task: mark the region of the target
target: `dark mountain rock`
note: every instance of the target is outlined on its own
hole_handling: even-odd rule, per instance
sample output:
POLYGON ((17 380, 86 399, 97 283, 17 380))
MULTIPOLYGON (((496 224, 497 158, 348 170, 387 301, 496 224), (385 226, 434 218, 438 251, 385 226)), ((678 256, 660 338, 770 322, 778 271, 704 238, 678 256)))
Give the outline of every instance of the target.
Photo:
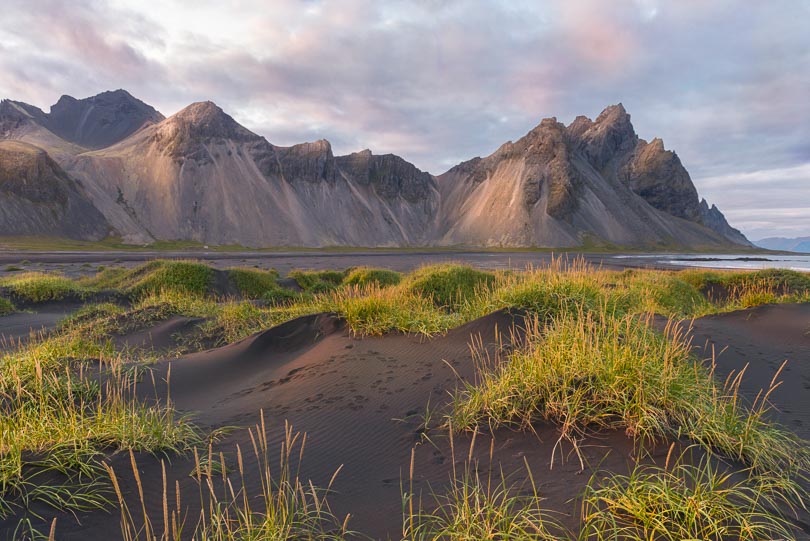
POLYGON ((422 171, 400 157, 392 154, 380 155, 373 155, 368 149, 360 152, 337 158, 337 163, 341 170, 363 185, 371 185, 377 194, 386 199, 392 199, 400 196, 409 202, 416 203, 428 197, 434 184, 433 177, 428 173, 422 171))
POLYGON ((634 150, 638 140, 629 116, 621 103, 607 107, 587 129, 582 130, 586 123, 581 120, 572 124, 572 137, 579 141, 579 147, 597 171, 601 171, 610 163, 621 159, 623 155, 634 150))
POLYGON ((31 145, 16 141, 0 141, 0 231, 7 235, 39 235, 58 236, 86 240, 100 240, 108 235, 110 228, 105 218, 91 203, 80 186, 65 173, 60 166, 49 157, 45 151, 31 145))
POLYGON ((545 119, 519 141, 504 144, 490 156, 464 162, 438 177, 442 200, 443 241, 449 243, 507 245, 573 246, 598 239, 604 242, 642 246, 661 246, 718 247, 731 244, 748 244, 743 235, 729 227, 719 211, 702 208, 692 181, 676 154, 665 150, 659 138, 649 143, 638 138, 625 107, 620 104, 607 107, 594 121, 580 115, 567 128, 553 118, 545 119))
MULTIPOLYGON (((376 155, 367 150, 337 157, 326 139, 287 147, 276 146, 242 126, 211 101, 192 104, 168 119, 122 90, 80 100, 64 96, 47 114, 33 106, 7 100, 0 103, 0 138, 24 141, 46 150, 80 183, 74 191, 86 194, 121 236, 135 243, 156 239, 185 239, 213 243, 235 243, 253 246, 286 245, 316 246, 331 245, 382 246, 445 244, 517 246, 578 246, 594 242, 657 248, 686 247, 714 248, 749 244, 741 233, 729 226, 719 209, 700 201, 688 173, 674 152, 666 150, 659 138, 647 143, 636 135, 629 115, 621 104, 608 107, 593 121, 580 115, 567 127, 550 117, 518 140, 507 142, 489 156, 465 161, 436 178, 394 154, 376 155)), ((62 205, 68 192, 50 192, 47 183, 35 188, 16 184, 17 196, 34 205, 49 198, 62 205)))
POLYGON ((288 147, 276 147, 282 175, 289 182, 303 181, 308 182, 318 182, 325 181, 331 184, 335 183, 337 172, 337 167, 330 143, 324 139, 314 142, 305 143, 288 147))
POLYGON ((165 117, 156 110, 123 90, 102 92, 95 96, 79 100, 70 96, 63 96, 52 107, 42 124, 55 134, 68 141, 89 149, 97 149, 106 147, 121 141, 146 125, 162 121, 165 117))
POLYGON ((753 246, 753 244, 738 230, 730 226, 725 217, 718 208, 714 205, 709 206, 705 199, 701 199, 700 204, 700 222, 708 228, 719 233, 726 239, 733 244, 745 246, 753 246))
POLYGON ((162 147, 167 154, 181 161, 189 158, 200 164, 211 163, 213 160, 206 146, 212 143, 239 142, 249 142, 261 140, 260 136, 256 135, 240 125, 212 101, 193 103, 160 124, 153 134, 152 139, 156 144, 162 147))
POLYGON ((629 159, 625 162, 619 174, 621 179, 627 183, 634 192, 642 197, 654 207, 675 216, 692 221, 699 221, 702 215, 697 191, 688 173, 675 153, 665 150, 661 139, 655 138, 650 143, 640 140, 629 159))

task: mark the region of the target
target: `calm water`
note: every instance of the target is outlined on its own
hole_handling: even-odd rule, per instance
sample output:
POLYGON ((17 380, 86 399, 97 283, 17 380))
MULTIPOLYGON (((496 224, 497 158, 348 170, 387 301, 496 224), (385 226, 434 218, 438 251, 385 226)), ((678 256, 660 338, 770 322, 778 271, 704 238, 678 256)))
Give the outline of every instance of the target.
POLYGON ((693 255, 675 254, 653 254, 655 255, 616 256, 620 258, 648 259, 652 262, 669 265, 688 267, 697 267, 727 269, 749 269, 782 268, 810 272, 810 255, 732 254, 697 254, 693 255))

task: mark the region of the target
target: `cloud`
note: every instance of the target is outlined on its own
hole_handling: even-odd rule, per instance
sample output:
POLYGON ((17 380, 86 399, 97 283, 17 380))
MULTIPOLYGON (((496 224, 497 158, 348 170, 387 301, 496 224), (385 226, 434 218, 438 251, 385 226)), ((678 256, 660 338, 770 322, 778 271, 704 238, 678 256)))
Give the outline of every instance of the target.
MULTIPOLYGON (((338 154, 369 147, 376 152, 395 152, 436 174, 461 160, 490 153, 503 142, 520 137, 547 115, 568 122, 580 113, 593 117, 607 104, 624 102, 641 137, 660 137, 681 156, 701 192, 748 228, 742 212, 753 209, 763 194, 735 187, 719 190, 720 177, 787 169, 810 163, 810 41, 804 24, 810 11, 805 4, 784 0, 746 5, 745 10, 731 0, 621 0, 515 1, 359 0, 198 0, 192 8, 182 0, 168 0, 148 6, 140 0, 6 0, 0 25, 0 94, 46 107, 64 93, 81 97, 122 86, 168 115, 194 100, 213 99, 242 123, 280 145, 327 137, 338 154)), ((796 199, 763 178, 759 191, 770 193, 771 209, 794 208, 796 199)), ((774 227, 782 227, 778 213, 772 211, 774 227)), ((756 231, 768 229, 756 219, 756 231)))

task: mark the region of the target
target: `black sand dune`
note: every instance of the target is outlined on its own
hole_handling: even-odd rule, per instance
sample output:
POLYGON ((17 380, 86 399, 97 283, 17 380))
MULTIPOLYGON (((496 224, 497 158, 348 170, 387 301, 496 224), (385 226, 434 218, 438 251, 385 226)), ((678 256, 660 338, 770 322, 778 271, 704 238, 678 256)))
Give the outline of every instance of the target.
MULTIPOLYGON (((272 447, 276 449, 283 436, 285 419, 308 437, 300 476, 324 487, 341 465, 330 500, 333 510, 341 519, 350 512, 349 527, 373 539, 399 539, 402 525, 401 481, 407 485, 411 449, 418 443, 427 404, 437 417, 451 390, 474 374, 469 347, 470 338, 477 337, 492 350, 513 331, 520 335, 521 315, 500 311, 432 339, 396 334, 375 338, 354 339, 340 319, 325 313, 296 319, 232 345, 160 363, 155 367, 158 382, 170 374, 171 397, 177 407, 205 427, 250 426, 258 422, 260 409, 264 411, 272 447)), ((782 409, 782 420, 806 438, 810 420, 808 401, 810 305, 781 305, 704 318, 695 322, 695 340, 730 347, 717 359, 719 375, 750 362, 748 384, 751 390, 767 384, 784 358, 791 358, 791 370, 784 373, 787 381, 772 397, 782 409)), ((633 442, 620 433, 608 433, 582 443, 585 472, 569 446, 564 449, 564 461, 557 455, 553 469, 549 468, 557 435, 554 427, 539 427, 536 435, 500 430, 493 437, 478 435, 474 455, 482 472, 503 470, 516 484, 525 478, 525 460, 530 466, 548 507, 559 512, 558 519, 574 530, 579 524, 579 506, 577 498, 595 467, 625 473, 632 464, 633 442)), ((441 493, 449 480, 453 457, 443 431, 428 432, 433 441, 415 446, 415 489, 428 496, 433 489, 441 493)), ((79 517, 79 522, 66 513, 58 516, 60 539, 103 540, 119 538, 118 512, 98 512, 79 517)), ((188 475, 194 464, 190 457, 170 457, 169 485, 180 482, 190 530, 199 507, 197 482, 188 475)), ((162 525, 162 482, 159 456, 139 455, 138 463, 146 494, 152 495, 146 505, 156 524, 162 525)), ((134 509, 140 509, 127 454, 110 458, 134 509)), ((226 453, 226 463, 235 464, 232 451, 237 443, 244 450, 252 448, 246 430, 237 428, 217 443, 216 448, 226 453)), ((127 339, 142 340, 145 334, 162 343, 175 327, 190 323, 174 319, 127 339)), ((457 468, 464 467, 470 435, 455 439, 457 468)), ((153 389, 141 386, 144 396, 166 397, 165 382, 153 389)), ((252 453, 245 452, 245 469, 251 472, 255 465, 252 453)), ((662 460, 667 448, 652 450, 653 460, 662 460)), ((0 523, 0 532, 8 532, 13 522, 0 523)), ((53 512, 39 509, 47 517, 53 512)))
POLYGON ((774 416, 781 423, 789 427, 804 439, 810 439, 810 304, 765 305, 746 310, 696 319, 693 330, 694 344, 704 349, 706 357, 710 357, 712 349, 716 352, 717 376, 723 379, 733 370, 738 372, 747 366, 741 389, 752 398, 763 388, 767 388, 783 361, 787 362, 779 377, 782 382, 770 397, 775 407, 774 416))
POLYGON ((79 307, 78 305, 62 303, 52 303, 47 305, 42 305, 36 310, 22 311, 0 316, 0 351, 18 347, 20 343, 24 343, 31 337, 54 328, 61 320, 79 307))

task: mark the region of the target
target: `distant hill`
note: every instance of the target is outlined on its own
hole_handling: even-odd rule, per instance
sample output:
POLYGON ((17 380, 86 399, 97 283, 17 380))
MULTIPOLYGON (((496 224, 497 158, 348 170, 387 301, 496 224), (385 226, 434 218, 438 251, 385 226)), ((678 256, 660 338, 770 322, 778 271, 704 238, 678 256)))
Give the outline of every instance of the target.
POLYGON ((344 156, 334 156, 329 142, 324 140, 285 147, 277 146, 242 126, 212 102, 195 103, 168 118, 122 89, 79 100, 64 95, 47 113, 25 103, 7 100, 0 103, 0 139, 20 141, 38 148, 57 164, 114 231, 126 241, 190 240, 213 244, 239 244, 247 246, 456 246, 571 247, 607 244, 652 249, 689 248, 718 249, 751 245, 744 236, 729 225, 719 210, 700 199, 688 173, 674 152, 666 150, 660 138, 648 142, 638 137, 622 104, 606 108, 595 121, 579 116, 569 127, 547 118, 520 140, 506 143, 488 157, 469 160, 436 177, 393 154, 378 156, 367 150, 344 156))
POLYGON ((771 237, 758 240, 754 242, 755 245, 766 249, 797 252, 802 253, 810 253, 810 236, 808 237, 787 238, 781 237, 771 237))

